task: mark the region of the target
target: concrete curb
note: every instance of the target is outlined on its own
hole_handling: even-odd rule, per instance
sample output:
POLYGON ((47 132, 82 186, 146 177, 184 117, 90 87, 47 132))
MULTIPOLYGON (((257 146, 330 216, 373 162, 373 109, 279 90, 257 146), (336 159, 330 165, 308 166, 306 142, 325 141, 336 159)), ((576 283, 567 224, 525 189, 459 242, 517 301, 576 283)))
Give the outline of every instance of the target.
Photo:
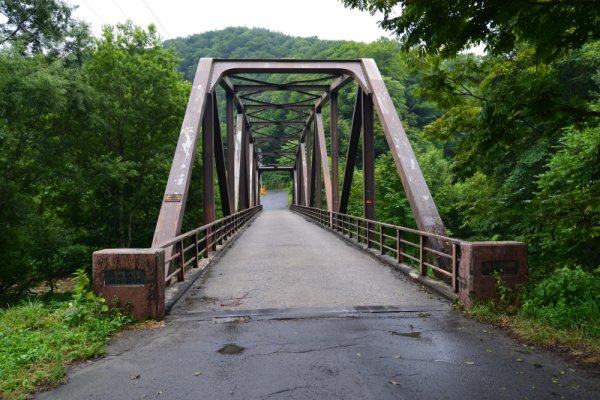
POLYGON ((457 302, 459 298, 457 293, 454 293, 450 287, 439 280, 426 276, 420 275, 418 271, 411 267, 405 264, 399 264, 393 257, 386 255, 381 255, 380 252, 374 249, 367 248, 366 246, 338 233, 337 231, 319 224, 307 217, 299 213, 292 211, 297 215, 309 222, 320 227, 320 228, 328 231, 338 238, 367 254, 376 259, 380 262, 408 276, 415 281, 433 290, 451 302, 457 302))
POLYGON ((190 268, 185 274, 185 281, 173 284, 167 287, 165 291, 165 315, 169 314, 173 308, 182 298, 195 283, 199 279, 204 277, 212 265, 219 261, 220 259, 237 240, 244 231, 251 225, 261 212, 259 212, 243 227, 231 238, 225 241, 223 245, 218 247, 214 254, 207 259, 203 259, 200 266, 197 268, 190 268))

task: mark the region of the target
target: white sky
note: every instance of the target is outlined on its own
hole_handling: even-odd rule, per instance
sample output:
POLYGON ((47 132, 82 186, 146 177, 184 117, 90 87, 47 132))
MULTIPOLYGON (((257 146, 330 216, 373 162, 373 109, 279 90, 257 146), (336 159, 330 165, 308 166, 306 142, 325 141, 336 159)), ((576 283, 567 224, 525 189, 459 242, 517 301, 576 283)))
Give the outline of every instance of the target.
POLYGON ((232 26, 259 27, 293 36, 307 37, 316 36, 322 39, 351 40, 365 42, 372 42, 382 36, 391 37, 388 33, 379 28, 377 23, 382 17, 357 10, 346 9, 339 0, 172 0, 66 0, 70 4, 80 6, 74 16, 91 24, 93 33, 99 35, 102 25, 118 23, 130 19, 137 25, 146 26, 153 22, 164 39, 187 36, 208 31, 217 30, 232 26))

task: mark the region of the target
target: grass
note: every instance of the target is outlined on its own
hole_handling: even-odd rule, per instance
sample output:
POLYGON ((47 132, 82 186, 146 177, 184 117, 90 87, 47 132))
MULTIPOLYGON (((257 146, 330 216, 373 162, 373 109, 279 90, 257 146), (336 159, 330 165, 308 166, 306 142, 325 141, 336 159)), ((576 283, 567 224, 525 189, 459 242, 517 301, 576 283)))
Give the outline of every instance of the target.
POLYGON ((477 305, 467 312, 469 316, 507 328, 513 335, 526 342, 565 353, 576 362, 583 364, 598 364, 600 360, 600 269, 587 272, 578 267, 572 268, 564 268, 555 270, 528 290, 521 288, 515 291, 505 286, 497 274, 498 301, 477 305))
POLYGON ((109 312, 103 299, 96 297, 81 286, 68 301, 36 298, 24 301, 17 305, 4 309, 0 309, 0 398, 9 400, 18 399, 26 399, 32 392, 57 386, 64 381, 67 366, 77 361, 101 356, 105 354, 105 348, 110 334, 120 329, 130 319, 117 312, 109 312))
POLYGON ((513 312, 507 312, 497 309, 492 303, 476 305, 465 313, 472 318, 490 323, 508 330, 517 339, 528 344, 541 347, 564 354, 574 362, 585 365, 597 365, 600 361, 600 338, 584 327, 575 326, 566 328, 557 328, 544 321, 540 321, 536 319, 513 312))

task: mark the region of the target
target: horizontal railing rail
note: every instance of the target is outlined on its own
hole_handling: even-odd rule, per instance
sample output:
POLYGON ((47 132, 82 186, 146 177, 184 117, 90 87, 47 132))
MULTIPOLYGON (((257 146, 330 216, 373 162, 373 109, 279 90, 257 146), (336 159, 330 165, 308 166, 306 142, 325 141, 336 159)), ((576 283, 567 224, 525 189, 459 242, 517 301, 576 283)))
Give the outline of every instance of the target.
POLYGON ((381 254, 394 256, 396 261, 401 264, 405 264, 419 270, 421 275, 427 275, 429 270, 433 271, 439 276, 446 277, 451 284, 454 292, 458 292, 458 276, 461 240, 444 236, 346 214, 316 208, 297 205, 292 205, 290 209, 325 227, 360 244, 365 244, 367 248, 373 248, 381 254))
POLYGON ((170 255, 165 260, 165 283, 168 285, 173 277, 177 277, 177 282, 185 281, 185 272, 191 268, 197 268, 201 259, 209 257, 210 252, 216 251, 218 245, 222 245, 224 241, 231 237, 243 227, 258 213, 262 210, 262 206, 258 205, 230 215, 182 234, 159 244, 157 247, 172 250, 166 254, 170 255))

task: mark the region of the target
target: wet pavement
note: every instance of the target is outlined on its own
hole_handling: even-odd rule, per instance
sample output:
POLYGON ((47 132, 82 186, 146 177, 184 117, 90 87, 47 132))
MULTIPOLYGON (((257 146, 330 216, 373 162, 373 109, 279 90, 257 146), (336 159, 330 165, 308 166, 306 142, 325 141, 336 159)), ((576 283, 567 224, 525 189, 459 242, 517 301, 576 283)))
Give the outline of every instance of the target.
POLYGON ((125 332, 112 340, 106 358, 75 367, 69 374, 69 383, 55 390, 37 395, 42 399, 429 399, 597 399, 600 392, 600 378, 594 370, 579 370, 557 355, 517 343, 500 330, 465 318, 445 301, 324 230, 285 210, 264 211, 212 268, 205 281, 196 283, 188 295, 172 311, 161 329, 125 332))
POLYGON ((256 311, 221 315, 204 313, 169 316, 165 327, 157 330, 129 332, 113 341, 108 357, 91 364, 75 368, 70 374, 70 383, 51 392, 40 394, 41 399, 383 399, 598 399, 598 378, 569 366, 558 357, 517 343, 492 327, 469 320, 452 311, 411 311, 411 306, 393 311, 316 309, 268 311, 263 315, 256 311))

